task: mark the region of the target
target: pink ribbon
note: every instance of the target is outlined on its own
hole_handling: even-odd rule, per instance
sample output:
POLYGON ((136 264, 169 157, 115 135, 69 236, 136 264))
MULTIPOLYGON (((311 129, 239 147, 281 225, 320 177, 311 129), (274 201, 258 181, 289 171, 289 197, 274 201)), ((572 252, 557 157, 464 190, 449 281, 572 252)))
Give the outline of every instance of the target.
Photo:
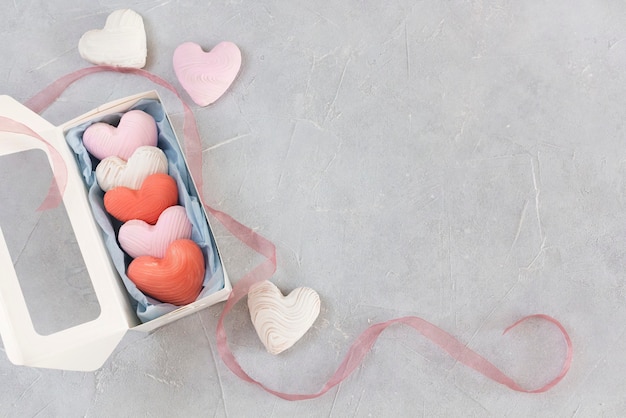
POLYGON ((555 319, 547 315, 541 314, 526 316, 504 330, 503 334, 530 319, 542 319, 556 326, 561 333, 566 343, 566 353, 564 362, 560 372, 553 380, 536 389, 525 389, 487 360, 469 348, 444 330, 421 318, 413 316, 403 317, 372 325, 365 330, 352 345, 342 362, 331 377, 318 392, 310 394, 292 394, 276 391, 249 376, 242 368, 229 348, 224 323, 225 317, 240 300, 247 295, 249 289, 254 283, 271 278, 276 269, 276 252, 274 244, 228 215, 205 205, 208 210, 234 235, 251 248, 267 259, 238 281, 229 297, 218 321, 217 332, 217 347, 223 361, 232 372, 243 380, 256 385, 276 396, 290 401, 312 399, 321 396, 348 377, 362 362, 382 332, 387 328, 396 324, 408 325, 444 350, 453 358, 487 377, 516 391, 528 393, 539 393, 547 391, 560 382, 568 372, 573 358, 573 345, 565 328, 555 319))
MULTIPOLYGON (((255 283, 270 279, 276 271, 276 249, 273 243, 225 213, 204 204, 205 208, 237 238, 266 259, 235 284, 218 321, 216 333, 218 350, 223 361, 232 372, 243 380, 256 385, 275 396, 288 400, 301 400, 315 398, 321 396, 348 377, 361 363, 382 332, 387 328, 396 324, 403 324, 411 327, 445 351, 456 360, 485 376, 516 391, 530 393, 540 393, 551 389, 565 377, 571 365, 573 354, 573 346, 570 338, 564 327, 555 319, 547 315, 537 314, 524 317, 506 329, 504 335, 513 328, 530 319, 541 319, 553 324, 563 336, 566 347, 566 354, 560 373, 548 383, 536 389, 525 389, 483 357, 466 346, 453 336, 422 318, 411 316, 403 317, 372 325, 359 336, 349 349, 345 357, 331 377, 318 392, 310 394, 292 394, 276 391, 249 376, 243 369, 228 346, 228 340, 224 325, 224 318, 240 300, 246 296, 250 287, 255 283)), ((91 67, 68 74, 53 83, 28 101, 27 106, 39 113, 52 104, 71 83, 87 75, 103 71, 110 71, 140 75, 170 90, 180 99, 185 111, 184 122, 185 151, 190 172, 201 194, 203 189, 201 143, 193 113, 172 85, 155 75, 143 70, 103 66, 91 67)))

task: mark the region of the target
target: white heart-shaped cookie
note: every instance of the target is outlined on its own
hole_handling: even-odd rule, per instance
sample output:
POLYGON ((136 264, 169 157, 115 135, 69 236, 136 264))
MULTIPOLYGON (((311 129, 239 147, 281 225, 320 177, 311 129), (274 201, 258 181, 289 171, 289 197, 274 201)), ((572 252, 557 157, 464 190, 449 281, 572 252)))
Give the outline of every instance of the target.
POLYGON ((107 157, 98 164, 95 171, 98 184, 102 190, 106 192, 116 187, 125 187, 136 190, 140 188, 143 182, 148 176, 158 173, 168 174, 168 163, 167 158, 163 151, 157 147, 149 146, 142 146, 137 148, 127 162, 116 156, 107 157))
POLYGON ((79 39, 78 50, 82 58, 94 64, 136 68, 142 68, 146 65, 147 46, 146 35, 142 17, 131 9, 121 9, 113 12, 107 18, 104 28, 100 30, 90 30, 79 39))
POLYGON ((314 323, 320 312, 320 297, 313 289, 303 287, 295 289, 287 296, 283 296, 279 289, 272 283, 268 281, 263 281, 251 286, 248 295, 248 305, 252 322, 261 341, 269 353, 276 355, 294 345, 308 330, 314 323))

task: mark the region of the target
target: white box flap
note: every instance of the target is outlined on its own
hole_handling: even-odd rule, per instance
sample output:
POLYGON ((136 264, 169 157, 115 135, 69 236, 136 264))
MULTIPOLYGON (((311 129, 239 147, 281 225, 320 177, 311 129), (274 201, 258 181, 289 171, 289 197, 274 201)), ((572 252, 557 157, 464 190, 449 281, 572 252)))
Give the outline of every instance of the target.
MULTIPOLYGON (((68 176, 63 202, 100 306, 100 315, 94 320, 45 336, 36 332, 3 234, 0 228, 0 332, 8 357, 16 364, 59 369, 88 371, 99 368, 111 354, 129 327, 134 326, 138 322, 131 309, 125 290, 119 281, 111 280, 117 274, 109 261, 109 256, 90 210, 85 188, 70 151, 65 142, 61 128, 57 128, 10 97, 0 95, 0 115, 17 121, 27 126, 52 144, 61 155, 67 167, 68 176)), ((4 132, 0 132, 0 156, 39 148, 45 152, 52 167, 52 161, 46 146, 40 141, 25 135, 4 132)))

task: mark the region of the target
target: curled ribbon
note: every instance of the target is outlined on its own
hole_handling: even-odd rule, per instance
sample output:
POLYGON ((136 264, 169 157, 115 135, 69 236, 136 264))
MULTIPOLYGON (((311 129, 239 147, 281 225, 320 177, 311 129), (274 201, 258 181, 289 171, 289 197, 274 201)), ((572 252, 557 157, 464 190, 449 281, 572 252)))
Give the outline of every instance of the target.
MULTIPOLYGON (((562 335, 566 345, 566 354, 560 373, 548 383, 536 389, 525 389, 487 360, 444 330, 421 318, 413 316, 402 317, 369 326, 355 341, 334 373, 318 392, 310 394, 288 394, 271 389, 248 375, 243 369, 228 346, 228 340, 224 325, 224 319, 237 302, 246 296, 251 286, 257 282, 270 279, 276 271, 276 249, 274 244, 227 214, 204 204, 205 208, 237 238, 266 259, 235 284, 218 321, 216 333, 218 351, 226 366, 236 375, 245 381, 257 385, 269 393, 286 400, 302 400, 315 398, 321 396, 348 377, 361 363, 382 332, 387 328, 396 324, 403 324, 411 327, 445 351, 453 358, 483 375, 515 391, 529 393, 539 393, 547 391, 560 382, 566 375, 571 365, 573 354, 573 346, 567 331, 556 319, 544 314, 537 314, 524 317, 506 329, 505 334, 515 327, 531 319, 541 319, 555 325, 562 335)), ((201 194, 203 190, 201 143, 193 113, 172 85, 161 78, 144 70, 104 66, 86 68, 69 74, 54 82, 28 101, 26 105, 38 114, 55 101, 70 84, 87 75, 104 71, 110 71, 135 74, 146 78, 166 88, 175 94, 184 106, 184 144, 187 161, 191 174, 201 194)), ((0 129, 4 125, 0 119, 0 129)))
POLYGON ((249 376, 240 366, 229 347, 224 326, 224 319, 238 301, 247 295, 249 288, 255 283, 267 279, 272 276, 276 269, 276 252, 274 244, 246 226, 241 224, 229 215, 204 205, 233 235, 267 259, 238 281, 226 303, 218 322, 217 331, 217 346, 221 357, 230 370, 243 380, 256 385, 275 396, 288 400, 303 400, 316 398, 324 394, 347 378, 362 362, 382 332, 387 328, 396 324, 408 325, 448 353, 451 357, 485 376, 518 392, 537 393, 548 391, 562 380, 569 370, 573 356, 573 346, 567 331, 556 319, 544 314, 537 314, 524 317, 505 329, 503 335, 529 319, 542 319, 556 326, 561 333, 566 343, 566 355, 560 373, 548 383, 536 389, 525 389, 483 357, 440 328, 421 318, 413 316, 402 317, 372 325, 363 332, 352 345, 342 362, 331 377, 318 392, 310 394, 291 394, 275 391, 249 376))

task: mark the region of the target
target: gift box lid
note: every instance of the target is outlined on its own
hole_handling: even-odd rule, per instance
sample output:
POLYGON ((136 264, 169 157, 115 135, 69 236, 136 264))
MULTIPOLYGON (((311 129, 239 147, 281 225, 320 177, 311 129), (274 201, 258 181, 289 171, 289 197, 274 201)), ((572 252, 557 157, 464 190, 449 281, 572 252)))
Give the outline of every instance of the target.
MULTIPOLYGON (((156 91, 135 95, 106 104, 81 116, 59 126, 53 125, 9 96, 0 96, 0 115, 25 125, 51 144, 60 154, 67 167, 67 181, 62 201, 99 306, 99 312, 94 319, 45 335, 36 330, 3 232, 0 226, 0 330, 6 354, 13 363, 37 367, 86 371, 98 369, 111 354, 129 328, 147 332, 227 298, 232 287, 224 270, 224 289, 141 325, 132 307, 126 289, 121 281, 104 244, 101 232, 92 214, 81 174, 77 168, 75 158, 65 140, 64 133, 68 128, 107 113, 125 111, 138 101, 146 98, 160 100, 156 91)), ((55 169, 53 160, 44 142, 29 135, 0 131, 0 157, 35 149, 45 152, 50 166, 55 169)))

